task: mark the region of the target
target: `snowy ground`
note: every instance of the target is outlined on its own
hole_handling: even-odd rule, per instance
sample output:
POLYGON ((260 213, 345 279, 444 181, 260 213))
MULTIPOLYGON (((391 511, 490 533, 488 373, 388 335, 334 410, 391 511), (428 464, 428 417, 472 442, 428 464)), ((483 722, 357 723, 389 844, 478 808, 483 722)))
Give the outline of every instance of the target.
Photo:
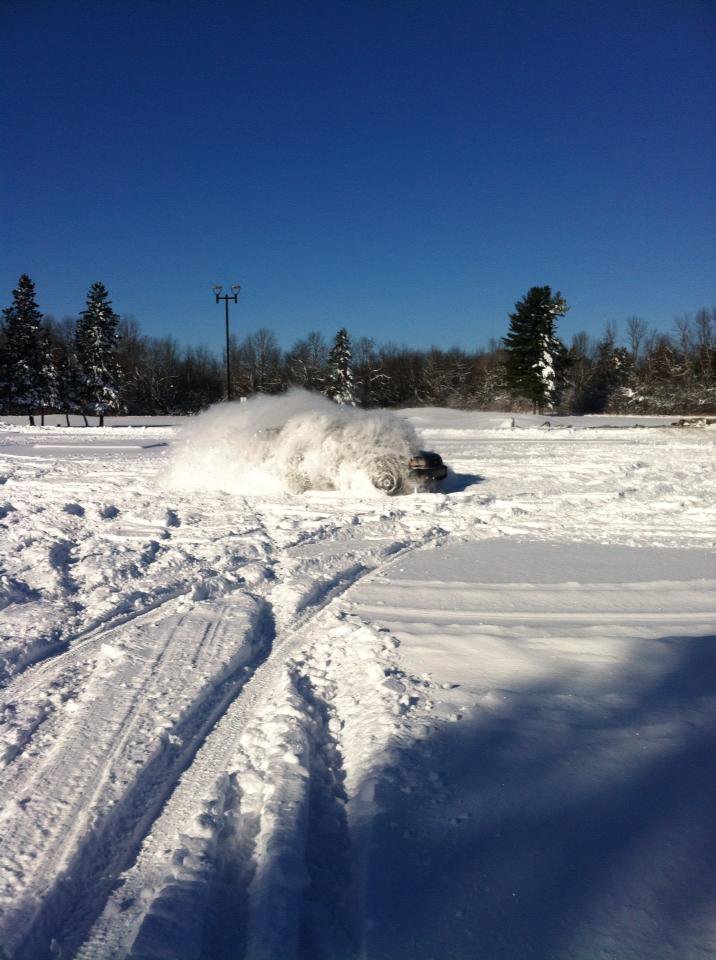
POLYGON ((716 847, 712 813, 716 779, 715 475, 714 428, 667 428, 665 420, 612 418, 543 419, 420 409, 403 414, 453 469, 443 493, 386 498, 374 493, 236 494, 165 486, 177 425, 169 419, 96 428, 0 426, 0 796, 0 958, 173 958, 177 960, 393 960, 523 960, 692 960, 716 957, 716 847))

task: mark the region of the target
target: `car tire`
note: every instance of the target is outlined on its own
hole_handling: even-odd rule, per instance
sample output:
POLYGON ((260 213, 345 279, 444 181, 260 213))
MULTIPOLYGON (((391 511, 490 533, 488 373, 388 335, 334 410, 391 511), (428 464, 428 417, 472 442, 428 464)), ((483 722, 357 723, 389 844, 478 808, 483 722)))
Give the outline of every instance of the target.
POLYGON ((372 473, 371 480, 374 486, 379 490, 389 496, 394 496, 402 491, 404 484, 404 480, 403 473, 397 460, 386 458, 377 462, 372 473))

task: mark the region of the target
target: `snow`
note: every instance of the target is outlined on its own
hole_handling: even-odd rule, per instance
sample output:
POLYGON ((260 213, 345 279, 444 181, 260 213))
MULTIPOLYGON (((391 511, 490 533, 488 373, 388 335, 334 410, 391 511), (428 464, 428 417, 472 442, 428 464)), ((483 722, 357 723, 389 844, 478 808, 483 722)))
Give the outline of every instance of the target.
POLYGON ((715 434, 706 428, 679 429, 663 418, 539 417, 420 408, 387 417, 299 398, 224 406, 196 419, 108 418, 105 428, 26 427, 19 419, 0 427, 0 793, 0 954, 10 958, 282 958, 554 958, 558 960, 716 957, 711 808, 716 779, 716 627, 714 539, 715 434), (438 450, 452 469, 442 491, 387 498, 355 481, 362 465, 352 452, 377 440, 438 450), (324 477, 341 460, 346 481, 296 495, 284 491, 282 464, 296 434, 324 477), (257 461, 252 434, 296 419, 283 451, 257 461), (328 408, 357 439, 336 448, 328 408))
POLYGON ((445 546, 432 555, 416 552, 388 576, 365 582, 351 592, 351 614, 385 628, 400 641, 404 670, 426 679, 431 702, 422 707, 422 740, 407 745, 399 766, 381 785, 373 840, 380 851, 369 864, 367 956, 385 957, 476 956, 505 957, 682 957, 714 956, 713 868, 711 863, 712 799, 716 778, 713 756, 716 697, 713 590, 716 567, 711 552, 577 544, 561 547, 509 538, 445 546), (411 913, 410 946, 394 919, 411 913))
POLYGON ((249 494, 295 492, 304 486, 345 490, 358 490, 366 494, 378 494, 371 482, 372 467, 382 458, 399 458, 404 464, 417 448, 417 440, 411 425, 387 411, 365 411, 295 388, 280 397, 256 395, 246 402, 216 405, 187 424, 175 443, 166 480, 169 487, 210 489, 249 494))

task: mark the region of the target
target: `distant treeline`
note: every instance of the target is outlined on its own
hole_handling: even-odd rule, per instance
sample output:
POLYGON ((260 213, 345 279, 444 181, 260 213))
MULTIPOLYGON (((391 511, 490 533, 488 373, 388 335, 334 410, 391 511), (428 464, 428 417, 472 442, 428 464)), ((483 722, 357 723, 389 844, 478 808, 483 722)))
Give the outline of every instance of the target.
MULTIPOLYGON (((294 384, 368 407, 433 405, 467 409, 524 410, 538 409, 558 413, 643 413, 647 414, 716 413, 716 310, 701 309, 693 317, 676 320, 672 334, 653 331, 643 319, 630 317, 620 332, 610 323, 598 339, 579 332, 568 346, 553 337, 549 362, 555 368, 546 403, 519 388, 509 362, 516 317, 530 304, 527 296, 518 306, 509 337, 472 351, 459 348, 421 350, 393 343, 379 344, 366 336, 352 341, 343 329, 331 344, 316 331, 282 351, 274 332, 263 328, 230 343, 233 397, 280 393, 294 384)), ((39 313, 33 335, 38 358, 30 362, 30 375, 23 367, 23 394, 13 387, 19 354, 16 304, 4 311, 5 321, 0 332, 0 414, 79 413, 98 415, 121 412, 132 415, 172 415, 193 413, 227 397, 225 356, 203 347, 182 347, 173 339, 144 335, 135 319, 114 315, 103 287, 96 283, 91 289, 87 309, 78 317, 59 321, 39 313), (85 341, 97 342, 101 329, 105 330, 105 359, 92 354, 85 341)), ((539 293, 550 288, 532 288, 539 293)))

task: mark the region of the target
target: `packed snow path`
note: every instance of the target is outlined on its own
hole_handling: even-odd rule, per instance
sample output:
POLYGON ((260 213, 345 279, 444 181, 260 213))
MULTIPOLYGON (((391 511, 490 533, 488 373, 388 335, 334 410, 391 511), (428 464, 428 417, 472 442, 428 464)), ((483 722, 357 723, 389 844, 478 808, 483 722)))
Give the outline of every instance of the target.
POLYGON ((6 958, 272 958, 505 957, 711 957, 715 954, 708 824, 702 809, 715 783, 713 649, 714 432, 694 429, 583 429, 590 421, 539 430, 541 421, 422 410, 408 413, 427 447, 437 449, 454 470, 443 493, 394 498, 314 491, 294 497, 173 491, 160 485, 175 429, 170 426, 74 430, 10 427, 0 435, 2 806, 0 813, 0 944, 6 958), (615 863, 598 870, 599 844, 583 843, 579 807, 620 825, 607 835, 615 863), (638 791, 658 792, 658 816, 638 791), (623 855, 633 835, 639 853, 623 855))

